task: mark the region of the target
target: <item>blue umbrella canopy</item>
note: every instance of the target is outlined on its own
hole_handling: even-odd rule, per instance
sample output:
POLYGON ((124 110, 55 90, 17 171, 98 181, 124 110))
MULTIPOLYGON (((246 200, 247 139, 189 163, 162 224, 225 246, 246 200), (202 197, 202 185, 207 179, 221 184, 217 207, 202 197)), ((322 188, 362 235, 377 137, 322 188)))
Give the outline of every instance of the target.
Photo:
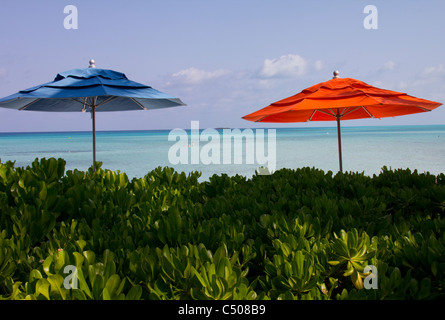
POLYGON ((156 90, 149 86, 129 80, 125 74, 111 70, 95 68, 94 60, 90 60, 90 68, 75 69, 57 74, 53 81, 20 91, 14 94, 0 99, 0 107, 20 110, 58 112, 83 112, 90 111, 92 116, 93 132, 93 161, 96 162, 95 121, 95 112, 141 110, 158 109, 185 105, 180 99, 156 90))
POLYGON ((75 69, 57 74, 53 81, 30 88, 0 99, 0 107, 22 110, 37 111, 62 112, 91 111, 113 111, 144 110, 172 107, 184 105, 181 100, 156 90, 149 86, 129 80, 124 74, 116 71, 91 67, 83 69, 75 69))

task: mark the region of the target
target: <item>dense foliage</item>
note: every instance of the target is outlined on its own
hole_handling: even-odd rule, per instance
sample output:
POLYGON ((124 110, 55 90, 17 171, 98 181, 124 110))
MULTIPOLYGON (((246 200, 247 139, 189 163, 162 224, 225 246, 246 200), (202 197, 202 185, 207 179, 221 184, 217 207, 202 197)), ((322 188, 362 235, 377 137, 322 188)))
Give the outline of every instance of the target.
POLYGON ((128 179, 127 174, 102 169, 99 163, 97 171, 65 171, 65 160, 52 158, 36 160, 27 168, 16 167, 10 161, 0 166, 0 299, 427 299, 444 298, 445 274, 445 175, 422 174, 408 170, 389 170, 384 167, 378 176, 369 177, 359 173, 327 173, 313 168, 281 169, 270 175, 255 175, 249 179, 239 176, 214 175, 208 182, 198 182, 199 173, 184 174, 167 167, 155 169, 142 178, 128 179), (364 283, 369 274, 368 264, 377 268, 377 289, 365 289, 364 283), (76 272, 70 273, 66 266, 76 266, 76 272), (65 286, 66 277, 71 277, 70 287, 65 286))

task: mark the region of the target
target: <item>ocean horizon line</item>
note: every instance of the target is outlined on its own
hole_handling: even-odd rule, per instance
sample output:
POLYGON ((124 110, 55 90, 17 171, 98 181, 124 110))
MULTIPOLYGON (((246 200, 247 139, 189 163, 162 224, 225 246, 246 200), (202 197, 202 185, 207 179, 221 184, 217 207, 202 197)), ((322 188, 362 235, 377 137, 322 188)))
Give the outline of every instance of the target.
MULTIPOLYGON (((336 125, 331 126, 321 126, 299 127, 213 127, 199 128, 200 131, 208 129, 212 129, 221 130, 228 129, 232 130, 239 129, 239 130, 250 129, 254 130, 261 129, 272 129, 285 130, 289 129, 305 131, 306 130, 335 129, 337 129, 336 125)), ((358 125, 354 126, 348 125, 342 125, 341 129, 351 129, 363 128, 361 129, 370 128, 393 128, 397 127, 400 128, 404 127, 408 128, 421 127, 436 127, 440 126, 445 127, 445 124, 417 124, 415 125, 409 124, 405 125, 377 125, 373 126, 365 125, 358 125)), ((90 130, 71 130, 67 131, 20 131, 0 132, 0 135, 30 134, 55 134, 74 133, 74 134, 81 133, 90 134, 93 132, 90 130)), ((96 134, 99 133, 122 133, 129 132, 127 133, 150 132, 163 132, 170 131, 176 129, 181 129, 187 131, 193 130, 189 128, 185 128, 175 127, 177 128, 161 129, 147 129, 125 130, 96 130, 96 134)))

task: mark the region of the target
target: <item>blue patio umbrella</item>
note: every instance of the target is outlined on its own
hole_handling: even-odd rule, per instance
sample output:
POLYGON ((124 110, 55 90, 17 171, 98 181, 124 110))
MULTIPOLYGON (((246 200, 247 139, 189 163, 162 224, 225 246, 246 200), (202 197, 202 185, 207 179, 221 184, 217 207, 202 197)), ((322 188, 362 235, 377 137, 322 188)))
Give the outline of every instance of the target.
POLYGON ((95 113, 100 112, 156 109, 173 107, 186 105, 180 99, 158 91, 149 86, 129 80, 123 73, 105 69, 99 69, 95 67, 94 60, 90 60, 90 68, 75 69, 57 74, 53 81, 24 90, 0 99, 0 107, 20 110, 58 112, 91 112, 93 140, 93 168, 96 161, 96 144, 95 113))

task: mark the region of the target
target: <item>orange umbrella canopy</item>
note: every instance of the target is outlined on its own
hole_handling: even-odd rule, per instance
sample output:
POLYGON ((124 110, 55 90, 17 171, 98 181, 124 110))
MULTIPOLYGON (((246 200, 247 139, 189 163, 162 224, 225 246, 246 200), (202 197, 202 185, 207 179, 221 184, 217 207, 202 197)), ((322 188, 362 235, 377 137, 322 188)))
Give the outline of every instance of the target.
POLYGON ((393 117, 398 116, 431 111, 443 104, 410 96, 404 93, 377 88, 355 79, 338 77, 338 71, 334 71, 334 79, 318 84, 308 88, 295 95, 273 103, 266 107, 241 118, 256 122, 275 122, 282 123, 316 121, 337 121, 340 172, 343 172, 342 165, 340 120, 393 117))
POLYGON ((291 122, 322 121, 335 121, 338 117, 343 120, 391 117, 416 113, 430 111, 440 106, 440 103, 413 97, 403 93, 377 88, 355 79, 349 78, 339 78, 337 76, 330 80, 308 88, 295 95, 273 103, 266 107, 243 117, 243 119, 256 122, 278 122, 282 123, 291 122))

